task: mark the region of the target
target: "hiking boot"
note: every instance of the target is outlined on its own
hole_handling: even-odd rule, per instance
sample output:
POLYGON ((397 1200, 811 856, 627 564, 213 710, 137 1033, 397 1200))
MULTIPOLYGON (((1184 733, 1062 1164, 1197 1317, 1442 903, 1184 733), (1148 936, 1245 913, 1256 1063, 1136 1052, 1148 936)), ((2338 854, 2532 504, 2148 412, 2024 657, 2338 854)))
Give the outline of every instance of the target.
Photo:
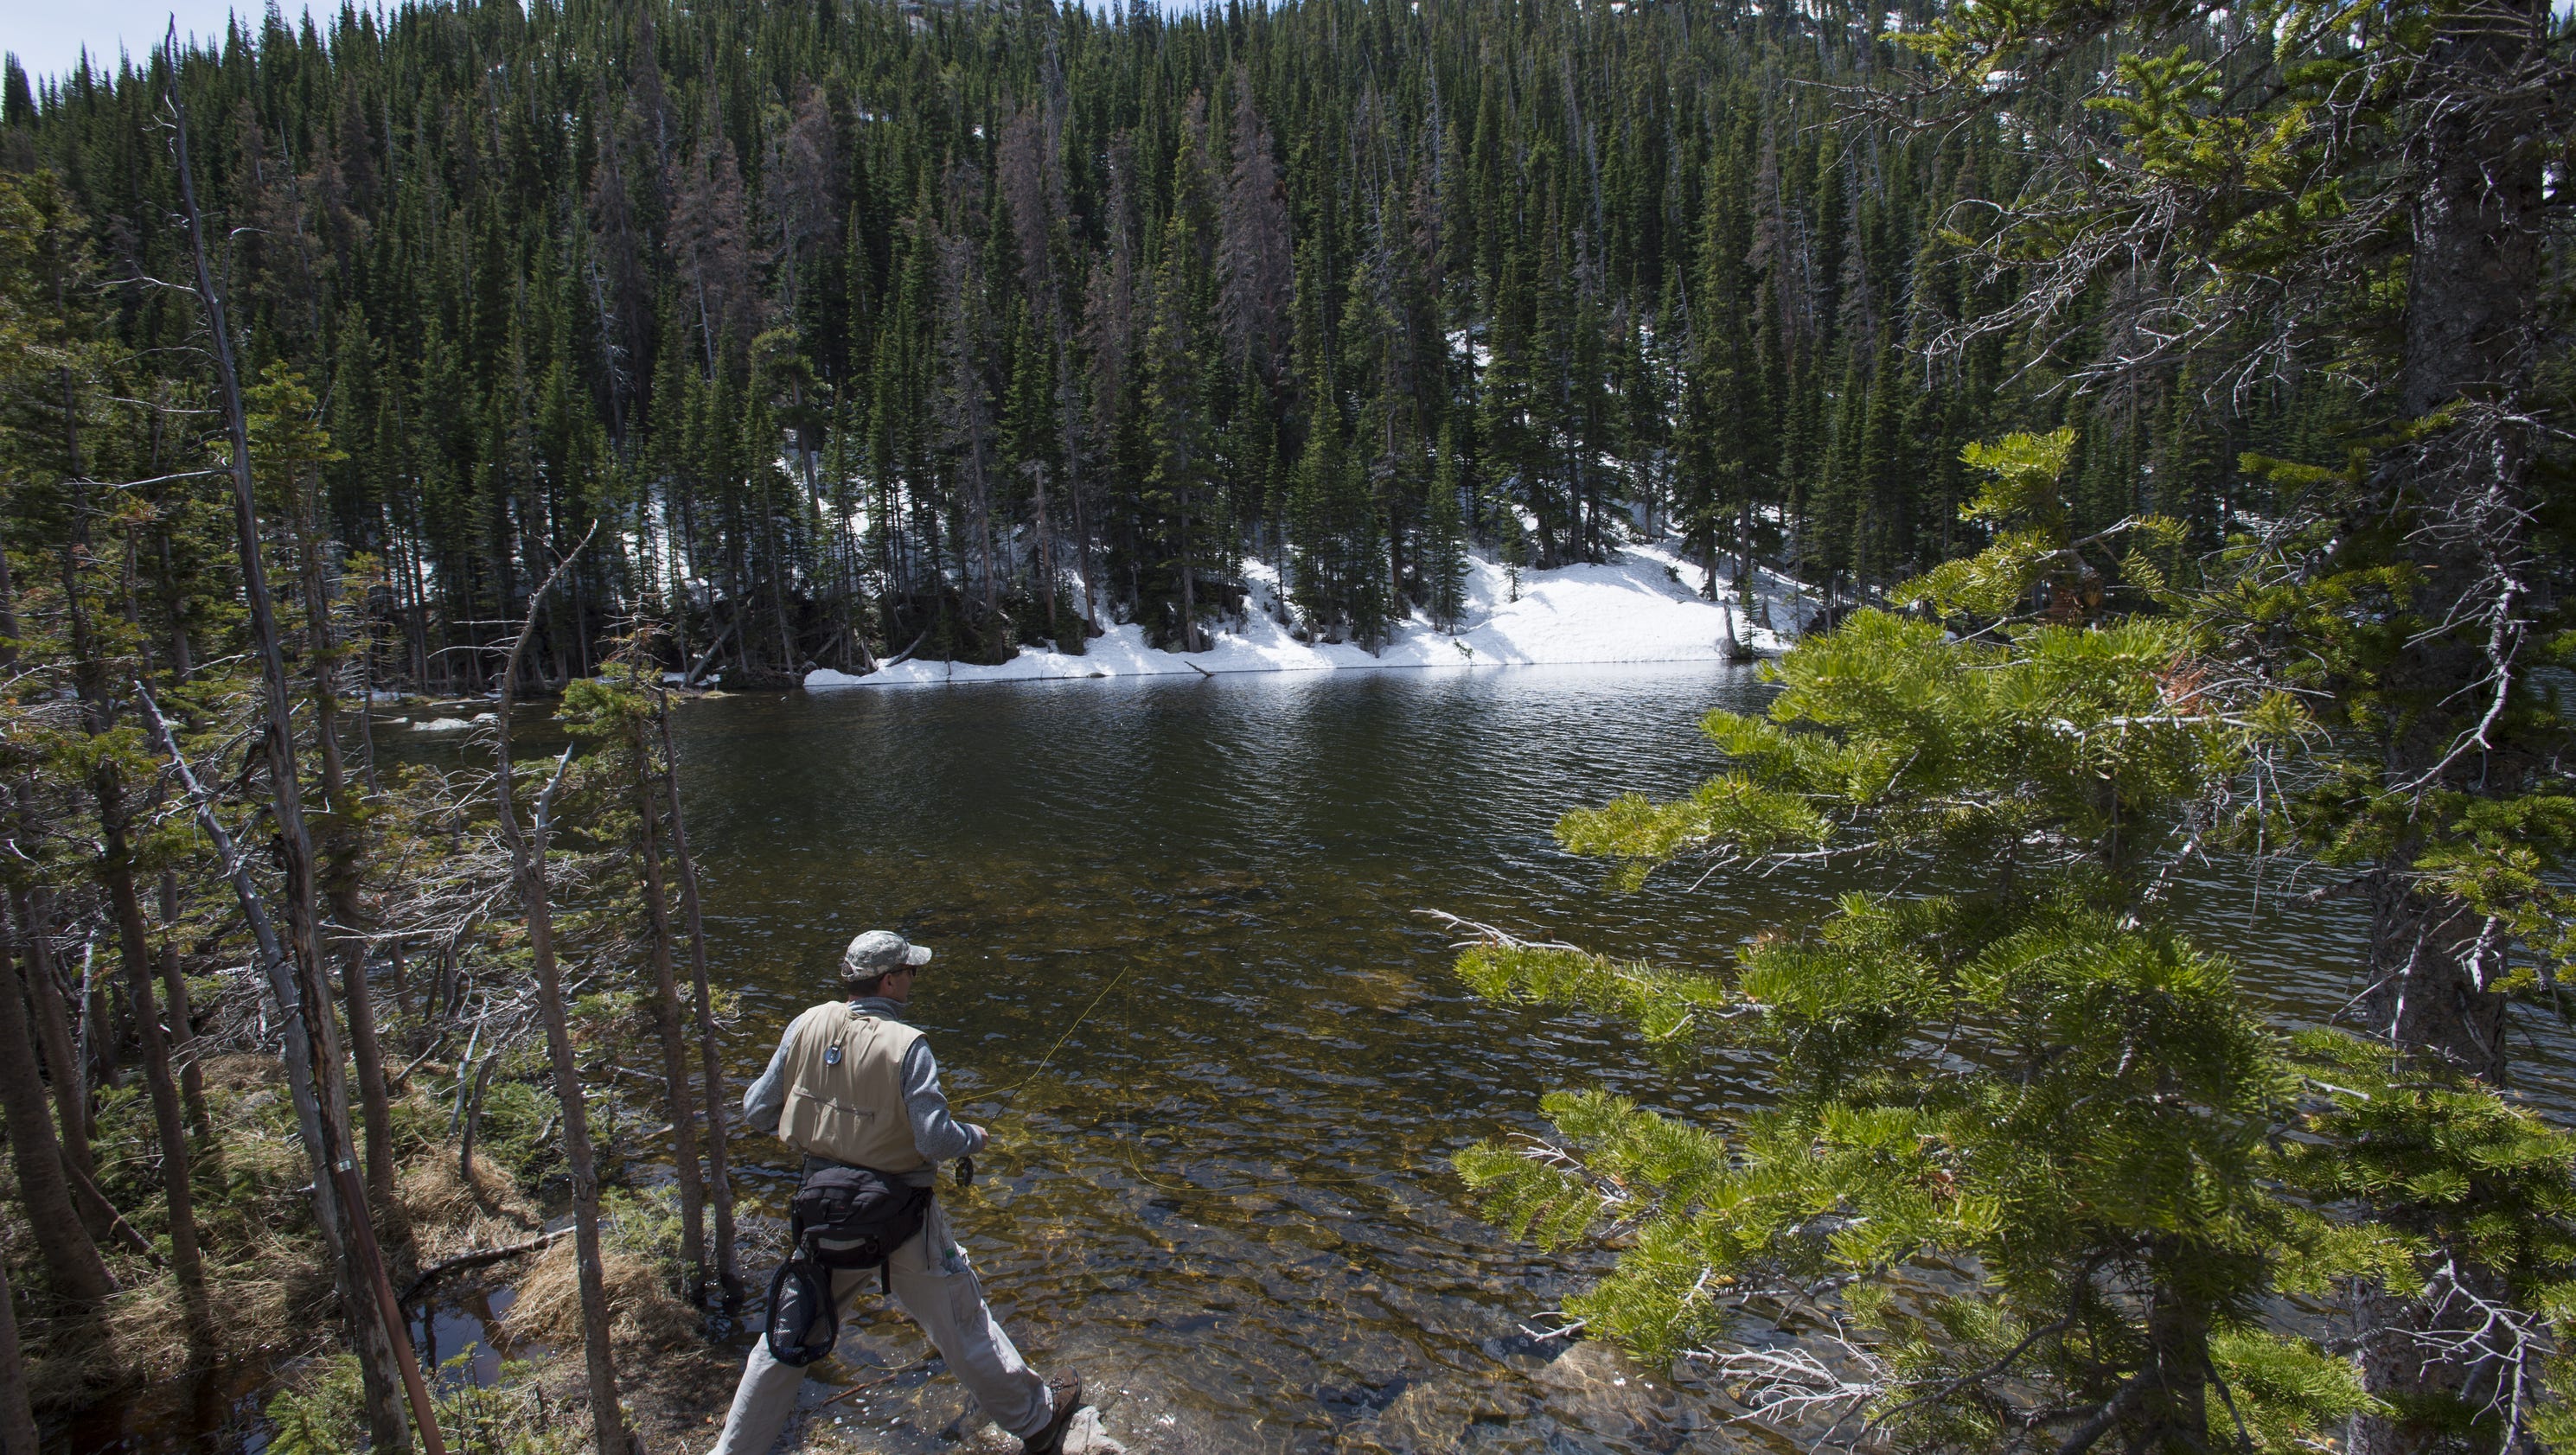
POLYGON ((1077 1375, 1050 1381, 1048 1387, 1052 1403, 1052 1416, 1044 1428, 1024 1441, 1022 1455, 1060 1455, 1065 1434, 1082 1404, 1083 1384, 1077 1375))

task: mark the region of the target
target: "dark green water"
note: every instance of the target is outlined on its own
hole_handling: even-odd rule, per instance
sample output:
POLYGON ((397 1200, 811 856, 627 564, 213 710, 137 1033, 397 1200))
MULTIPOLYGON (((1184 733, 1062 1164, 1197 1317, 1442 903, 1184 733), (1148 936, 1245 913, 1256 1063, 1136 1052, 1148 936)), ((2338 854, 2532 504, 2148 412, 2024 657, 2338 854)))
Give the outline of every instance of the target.
MULTIPOLYGON (((1549 1088, 1601 1085, 1682 1112, 1758 1099, 1754 1067, 1720 1068, 1678 1080, 1651 1067, 1622 1026, 1473 999, 1449 972, 1451 934, 1419 912, 1436 909, 1606 951, 1715 964, 1741 938, 1824 914, 1826 886, 1796 877, 1672 879, 1636 896, 1603 893, 1599 866, 1562 855, 1549 832, 1561 811, 1627 790, 1676 794, 1715 764, 1694 723, 1710 706, 1757 707, 1767 694, 1749 670, 1700 668, 1314 675, 797 694, 700 702, 683 714, 682 765, 710 886, 719 974, 746 995, 733 1046, 747 1077, 793 1012, 828 995, 837 949, 859 929, 890 926, 939 950, 914 999, 963 1114, 996 1130, 985 1183, 951 1205, 1003 1319, 1040 1365, 1085 1371, 1118 1438, 1153 1449, 1797 1447, 1725 1421, 1710 1391, 1531 1334, 1598 1262, 1537 1256, 1474 1218, 1448 1162, 1470 1140, 1538 1129, 1537 1096, 1549 1088)), ((2246 881, 2215 876, 2177 881, 2176 901, 2290 1013, 2328 1014, 2346 986, 2350 930, 2333 910, 2256 913, 2246 881)), ((926 1451, 954 1408, 953 1385, 912 1381, 835 1411, 926 1451)), ((905 1363, 921 1346, 900 1322, 868 1315, 865 1360, 905 1363)), ((793 1164, 776 1142, 739 1143, 773 1191, 793 1164)))
MULTIPOLYGON (((1548 830, 1561 809, 1627 789, 1680 791, 1713 761, 1692 724, 1710 706, 1760 700, 1748 671, 1356 674, 803 694, 696 703, 682 717, 683 770, 709 887, 718 973, 746 994, 734 1045, 748 1076, 793 1011, 829 995, 836 951, 857 930, 889 925, 939 950, 914 999, 962 1114, 996 1131, 983 1182, 951 1207, 1005 1322, 1042 1367, 1074 1365, 1100 1385, 1111 1432, 1132 1443, 1278 1450, 1370 1439, 1393 1445, 1601 1443, 1664 1449, 1713 1417, 1641 1371, 1625 1387, 1544 1367, 1567 1347, 1529 1336, 1570 1287, 1565 1266, 1515 1246, 1470 1215, 1447 1159, 1472 1139, 1535 1128, 1540 1090, 1598 1083, 1683 1109, 1743 1095, 1749 1088, 1647 1074, 1621 1028, 1474 1000, 1447 971, 1451 934, 1418 912, 1434 908, 1623 952, 1687 953, 1730 941, 1780 907, 1784 893, 1609 897, 1597 892, 1598 869, 1557 853, 1548 830)), ((880 1320, 869 1345, 890 1362, 913 1358, 917 1337, 880 1320)), ((746 1137, 740 1154, 783 1175, 792 1162, 772 1140, 746 1137)), ((936 1429, 901 1393, 869 1412, 936 1429)))
MULTIPOLYGON (((1421 913, 1433 908, 1615 953, 1711 963, 1752 932, 1815 922, 1830 888, 1810 877, 1671 879, 1632 897, 1604 893, 1599 869, 1552 847, 1555 816, 1622 791, 1684 792, 1714 765, 1694 722, 1712 706, 1755 708, 1768 694, 1750 671, 1526 670, 873 690, 706 700, 685 710, 679 752, 708 885, 718 976, 745 992, 733 1056, 750 1077, 795 1009, 828 996, 837 950, 858 930, 889 926, 939 949, 913 1000, 964 1116, 995 1128, 986 1181, 950 1205, 999 1310, 1039 1365, 1083 1370, 1120 1440, 1151 1450, 1302 1450, 1325 1447, 1663 1450, 1786 1443, 1728 1423, 1711 1391, 1532 1334, 1598 1262, 1537 1256, 1480 1222, 1447 1163, 1469 1140, 1539 1130, 1538 1094, 1554 1087, 1608 1087, 1671 1110, 1712 1110, 1755 1094, 1751 1075, 1655 1071, 1621 1025, 1474 1000, 1448 972, 1451 934, 1421 913)), ((2349 990, 2353 943, 2344 911, 2258 907, 2243 877, 2210 874, 2174 885, 2177 908, 2293 1018, 2327 1016, 2349 990)), ((834 1406, 880 1444, 931 1450, 957 1395, 945 1380, 834 1406)), ((866 1363, 917 1358, 921 1340, 892 1316, 866 1312, 866 1363)), ((773 1196, 794 1164, 774 1140, 738 1144, 773 1196)))
MULTIPOLYGON (((976 1189, 942 1194, 1006 1324, 1040 1368, 1082 1370, 1114 1436, 1136 1451, 1800 1449, 1725 1419, 1710 1390, 1534 1333, 1600 1261, 1540 1256, 1475 1219, 1448 1162, 1469 1141, 1538 1129, 1542 1090, 1605 1085, 1653 1106, 1690 1113, 1759 1099, 1756 1068, 1719 1066, 1679 1079, 1653 1068, 1623 1026, 1476 1000, 1449 973, 1451 934, 1419 913, 1433 908, 1606 951, 1713 965, 1753 932, 1809 924, 1828 910, 1827 886, 1802 876, 1666 878, 1636 896, 1603 893, 1599 867, 1556 851, 1549 830, 1561 811, 1627 790, 1677 794, 1715 766, 1694 724, 1710 706, 1756 708, 1767 694, 1748 669, 1624 669, 1356 673, 792 693, 694 701, 677 718, 692 834, 704 865, 716 976, 743 998, 728 1043, 738 1086, 756 1073, 794 1012, 833 993, 837 951, 859 929, 892 926, 939 951, 914 998, 962 1115, 995 1130, 976 1189)), ((2174 907, 2288 1017, 2322 1018, 2351 992, 2355 947, 2346 910, 2254 895, 2246 876, 2207 871, 2175 880, 2174 907)), ((932 1455, 962 1404, 952 1380, 912 1375, 826 1411, 873 1448, 932 1455)), ((764 1287, 795 1158, 770 1138, 734 1142, 752 1234, 746 1269, 764 1287)), ((806 1395, 925 1353, 917 1334, 869 1299, 806 1395)), ((2544 1033, 2523 1053, 2534 1087, 2567 1085, 2565 1038, 2544 1033)), ((461 739, 387 731, 397 757, 481 757, 461 739)), ((442 1318, 442 1355, 481 1324, 442 1318)))

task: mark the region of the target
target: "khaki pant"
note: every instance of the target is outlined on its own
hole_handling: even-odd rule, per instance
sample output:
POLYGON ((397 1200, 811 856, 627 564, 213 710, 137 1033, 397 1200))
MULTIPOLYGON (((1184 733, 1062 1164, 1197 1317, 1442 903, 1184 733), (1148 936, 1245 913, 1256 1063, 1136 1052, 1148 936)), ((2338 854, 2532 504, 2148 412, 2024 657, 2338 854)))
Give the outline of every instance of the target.
MULTIPOLYGON (((893 1297, 922 1330, 989 1419, 1022 1439, 1043 1430, 1052 1417, 1052 1399, 1043 1379, 1028 1367, 987 1306, 964 1250, 955 1244, 940 1206, 934 1202, 919 1233, 895 1250, 888 1265, 893 1297)), ((714 1455, 767 1455, 794 1410, 806 1371, 774 1360, 764 1337, 754 1344, 714 1455)), ((832 1288, 836 1307, 846 1315, 854 1295, 876 1288, 875 1269, 836 1271, 832 1288)))

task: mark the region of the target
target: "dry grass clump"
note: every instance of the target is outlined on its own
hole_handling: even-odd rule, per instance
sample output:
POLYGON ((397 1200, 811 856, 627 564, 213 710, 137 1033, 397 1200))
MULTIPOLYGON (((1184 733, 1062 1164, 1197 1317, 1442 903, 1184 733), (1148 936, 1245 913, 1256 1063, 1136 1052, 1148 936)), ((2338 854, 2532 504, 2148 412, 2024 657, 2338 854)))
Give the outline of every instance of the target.
POLYGON ((263 1089, 282 1093, 285 1083, 282 1063, 276 1057, 240 1052, 222 1052, 201 1057, 198 1063, 204 1086, 210 1092, 226 1092, 246 1098, 263 1089))
MULTIPOLYGON (((662 1268, 650 1257, 614 1246, 602 1248, 603 1281, 611 1315, 611 1344, 620 1348, 673 1349, 696 1342, 698 1314, 670 1290, 662 1268)), ((517 1286, 517 1296, 504 1323, 517 1341, 544 1341, 567 1353, 584 1345, 575 1240, 563 1238, 539 1254, 517 1286)))
POLYGON ((453 1146, 442 1145, 398 1166, 395 1192, 396 1212, 412 1236, 417 1259, 422 1266, 474 1249, 517 1243, 542 1226, 542 1215, 507 1171, 478 1153, 473 1159, 471 1180, 461 1174, 453 1146))
MULTIPOLYGON (((310 1270, 316 1259, 314 1244, 278 1241, 264 1256, 208 1266, 208 1294, 218 1346, 230 1357, 298 1352, 309 1343, 314 1328, 332 1326, 335 1314, 329 1277, 310 1270)), ((177 1377, 192 1365, 183 1301, 173 1278, 160 1277, 130 1288, 111 1299, 100 1320, 105 1371, 115 1385, 140 1385, 177 1377)))
MULTIPOLYGON (((207 1241, 205 1270, 215 1352, 228 1359, 301 1349, 335 1318, 331 1287, 294 1190, 303 1173, 300 1150, 263 1133, 256 1116, 239 1116, 245 1097, 257 1097, 276 1080, 259 1057, 224 1056, 207 1060, 209 1095, 221 1115, 222 1139, 216 1148, 200 1150, 200 1231, 207 1241)), ((178 1377, 198 1362, 175 1277, 120 1238, 102 1237, 98 1247, 118 1291, 94 1309, 72 1309, 53 1297, 45 1284, 11 1163, 0 1169, 0 1256, 11 1265, 20 1300, 22 1352, 31 1401, 44 1411, 75 1407, 178 1377)), ((147 1237, 159 1232, 163 1213, 158 1202, 130 1203, 123 1211, 147 1237)))
MULTIPOLYGON (((40 1408, 63 1408, 92 1401, 114 1392, 177 1378, 194 1364, 183 1301, 175 1280, 136 1259, 123 1259, 117 1269, 122 1289, 90 1315, 58 1314, 43 1321, 43 1339, 26 1363, 30 1398, 40 1408)), ((207 1265, 208 1297, 218 1349, 231 1358, 298 1351, 309 1343, 313 1329, 329 1326, 334 1316, 328 1276, 313 1267, 317 1259, 309 1242, 278 1238, 254 1255, 207 1265)))
MULTIPOLYGON (((199 1221, 204 1242, 214 1350, 192 1350, 182 1298, 170 1273, 117 1239, 101 1239, 101 1251, 120 1291, 92 1311, 64 1308, 47 1294, 10 1163, 0 1158, 0 1254, 18 1276, 25 1361, 31 1399, 41 1410, 79 1408, 181 1376, 209 1352, 222 1361, 285 1360, 334 1342, 343 1328, 329 1263, 310 1220, 305 1152, 294 1136, 281 1067, 273 1057, 223 1053, 200 1063, 219 1137, 198 1151, 199 1221)), ((391 1271, 401 1284, 405 1224, 418 1237, 412 1248, 423 1265, 468 1249, 520 1242, 543 1223, 539 1212, 506 1171, 478 1156, 471 1185, 459 1175, 454 1144, 419 1146, 397 1166, 396 1205, 379 1211, 379 1234, 398 1263, 391 1271)), ((158 1201, 128 1199, 124 1211, 148 1237, 159 1233, 163 1214, 158 1201)))

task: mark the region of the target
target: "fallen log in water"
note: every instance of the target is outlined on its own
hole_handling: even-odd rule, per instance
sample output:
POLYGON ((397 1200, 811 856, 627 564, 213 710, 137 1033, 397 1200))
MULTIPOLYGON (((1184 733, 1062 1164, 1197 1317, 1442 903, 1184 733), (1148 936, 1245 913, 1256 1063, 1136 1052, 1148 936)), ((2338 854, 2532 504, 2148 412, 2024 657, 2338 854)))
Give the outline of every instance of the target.
POLYGON ((402 1305, 411 1305, 436 1280, 450 1273, 490 1265, 514 1257, 542 1250, 567 1234, 571 1229, 567 1227, 541 1234, 521 1242, 497 1248, 473 1250, 439 1262, 422 1271, 409 1283, 398 1299, 402 1305))

